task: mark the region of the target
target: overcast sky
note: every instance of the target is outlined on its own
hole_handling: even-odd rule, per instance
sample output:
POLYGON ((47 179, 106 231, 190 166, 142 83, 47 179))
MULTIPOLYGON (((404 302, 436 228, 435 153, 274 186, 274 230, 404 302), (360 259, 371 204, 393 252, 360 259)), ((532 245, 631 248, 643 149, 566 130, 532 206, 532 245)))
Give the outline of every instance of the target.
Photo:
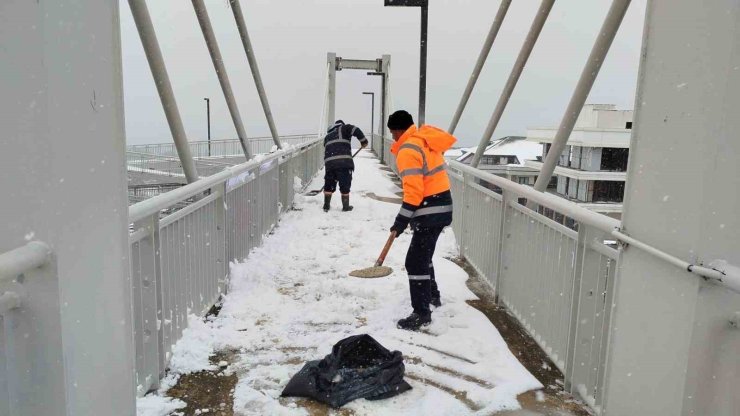
MULTIPOLYGON (((345 58, 375 59, 386 53, 392 56, 392 86, 395 109, 406 109, 416 117, 418 106, 419 8, 383 8, 383 0, 240 0, 280 135, 318 132, 328 51, 345 58)), ((525 134, 528 127, 557 126, 611 2, 607 0, 557 0, 494 137, 525 134)), ((235 138, 235 131, 190 0, 149 1, 149 6, 189 140, 206 139, 205 97, 211 97, 212 139, 235 138)), ((493 0, 430 0, 427 123, 447 129, 500 2, 493 0)), ((471 145, 480 139, 540 2, 536 0, 515 0, 512 4, 456 133, 461 144, 471 145)), ((130 144, 164 142, 172 140, 127 2, 120 0, 127 138, 130 144)), ((612 103, 625 110, 633 107, 646 0, 633 1, 588 101, 594 103, 612 103)), ((205 0, 249 137, 270 135, 227 0, 205 0)), ((362 91, 380 91, 380 78, 367 76, 363 71, 341 71, 338 76, 337 117, 369 131, 370 121, 370 97, 362 95, 362 91)))

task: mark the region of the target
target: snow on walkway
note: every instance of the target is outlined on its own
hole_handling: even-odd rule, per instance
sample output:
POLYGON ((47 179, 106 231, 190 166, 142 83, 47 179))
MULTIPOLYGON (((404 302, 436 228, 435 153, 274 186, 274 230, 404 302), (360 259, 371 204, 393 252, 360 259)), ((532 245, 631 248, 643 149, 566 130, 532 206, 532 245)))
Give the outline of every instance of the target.
MULTIPOLYGON (((443 305, 433 313, 433 323, 424 332, 416 333, 396 329, 395 322, 411 313, 407 278, 403 266, 410 236, 407 231, 395 243, 386 261, 395 270, 391 276, 380 279, 360 279, 347 276, 351 270, 372 265, 386 239, 399 205, 377 201, 361 195, 370 191, 380 196, 393 196, 398 190, 369 152, 362 152, 356 159, 352 198, 353 212, 341 213, 339 197, 335 195, 331 212, 325 213, 320 209, 324 198, 298 196, 296 204, 300 211, 287 212, 273 234, 243 262, 232 264, 230 289, 218 317, 206 322, 193 318, 181 341, 175 346, 170 365, 172 376, 213 368, 208 359, 216 351, 238 351, 238 360, 228 368, 240 377, 234 393, 234 412, 238 415, 295 415, 308 414, 291 399, 278 398, 282 389, 307 360, 322 359, 336 342, 350 335, 368 333, 389 349, 402 351, 405 357, 407 381, 413 386, 412 390, 391 399, 379 401, 356 400, 344 406, 359 415, 468 415, 485 408, 488 415, 494 410, 519 408, 516 395, 542 386, 513 356, 498 332, 485 316, 464 301, 477 298, 466 286, 467 273, 443 257, 455 256, 454 235, 447 228, 440 239, 435 259, 435 268, 443 305)), ((317 189, 322 186, 321 173, 308 188, 317 189)))

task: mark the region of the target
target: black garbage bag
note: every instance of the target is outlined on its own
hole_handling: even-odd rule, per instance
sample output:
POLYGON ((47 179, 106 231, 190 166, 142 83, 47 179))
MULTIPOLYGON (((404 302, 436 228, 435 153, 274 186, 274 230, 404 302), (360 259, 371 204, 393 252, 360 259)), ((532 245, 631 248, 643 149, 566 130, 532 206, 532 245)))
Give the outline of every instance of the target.
POLYGON ((282 392, 281 396, 307 397, 325 403, 334 408, 338 408, 351 401, 360 398, 375 400, 389 398, 412 389, 403 379, 405 369, 401 351, 391 352, 366 333, 349 337, 337 342, 334 346, 331 353, 321 360, 310 361, 292 378, 282 392))

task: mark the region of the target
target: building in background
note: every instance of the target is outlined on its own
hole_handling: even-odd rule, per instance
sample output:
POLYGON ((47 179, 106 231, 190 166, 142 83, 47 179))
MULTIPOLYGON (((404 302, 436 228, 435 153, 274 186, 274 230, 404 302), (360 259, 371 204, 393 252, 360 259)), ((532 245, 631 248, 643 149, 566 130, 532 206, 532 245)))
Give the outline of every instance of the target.
POLYGON ((453 147, 445 152, 444 156, 446 160, 456 160, 466 154, 469 150, 466 148, 453 147))
MULTIPOLYGON (((584 106, 554 172, 552 186, 549 191, 594 211, 617 218, 621 218, 633 115, 632 110, 617 110, 614 104, 589 104, 584 106)), ((538 172, 542 166, 542 161, 547 154, 557 131, 557 127, 527 129, 527 141, 541 143, 541 158, 532 158, 523 162, 526 166, 538 172)))
MULTIPOLYGON (((535 160, 541 156, 541 145, 528 141, 526 137, 520 136, 507 136, 490 142, 483 154, 478 168, 485 171, 508 179, 521 184, 530 185, 534 184, 537 174, 536 170, 525 166, 525 160, 535 160)), ((455 160, 470 165, 473 159, 476 147, 462 150, 462 154, 455 160)))

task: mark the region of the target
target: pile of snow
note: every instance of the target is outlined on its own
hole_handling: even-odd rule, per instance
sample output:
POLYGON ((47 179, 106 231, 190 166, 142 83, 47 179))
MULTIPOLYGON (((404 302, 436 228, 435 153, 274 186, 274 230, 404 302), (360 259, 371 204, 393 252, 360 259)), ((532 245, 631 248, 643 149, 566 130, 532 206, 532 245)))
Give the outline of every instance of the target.
MULTIPOLYGON (((388 400, 376 401, 357 400, 344 406, 358 415, 395 415, 399 414, 454 415, 474 414, 481 409, 488 411, 519 408, 516 395, 542 386, 514 357, 496 329, 484 315, 465 303, 477 297, 466 287, 467 273, 443 257, 455 256, 455 240, 450 228, 441 235, 434 266, 444 305, 433 312, 433 323, 423 332, 416 333, 396 329, 395 322, 411 312, 407 279, 403 266, 410 235, 406 232, 395 243, 385 263, 395 269, 388 278, 362 279, 347 276, 351 270, 372 265, 386 239, 399 205, 377 201, 362 195, 368 192, 392 198, 398 190, 367 151, 356 157, 352 199, 355 210, 349 213, 341 212, 338 195, 334 197, 332 210, 327 214, 321 211, 322 196, 306 197, 299 204, 300 211, 289 211, 271 236, 244 261, 231 263, 231 287, 218 317, 205 322, 194 318, 174 349, 170 366, 173 375, 215 368, 208 360, 216 350, 238 351, 237 360, 227 369, 240 377, 234 393, 234 412, 240 415, 306 415, 293 399, 279 399, 281 390, 307 360, 318 359, 329 353, 334 343, 350 335, 368 333, 389 349, 402 351, 405 357, 407 380, 414 390, 388 400)), ((320 188, 321 180, 316 178, 308 188, 320 188)))
POLYGON ((180 400, 156 395, 148 395, 137 400, 137 416, 167 416, 179 409, 185 408, 186 404, 180 400))

